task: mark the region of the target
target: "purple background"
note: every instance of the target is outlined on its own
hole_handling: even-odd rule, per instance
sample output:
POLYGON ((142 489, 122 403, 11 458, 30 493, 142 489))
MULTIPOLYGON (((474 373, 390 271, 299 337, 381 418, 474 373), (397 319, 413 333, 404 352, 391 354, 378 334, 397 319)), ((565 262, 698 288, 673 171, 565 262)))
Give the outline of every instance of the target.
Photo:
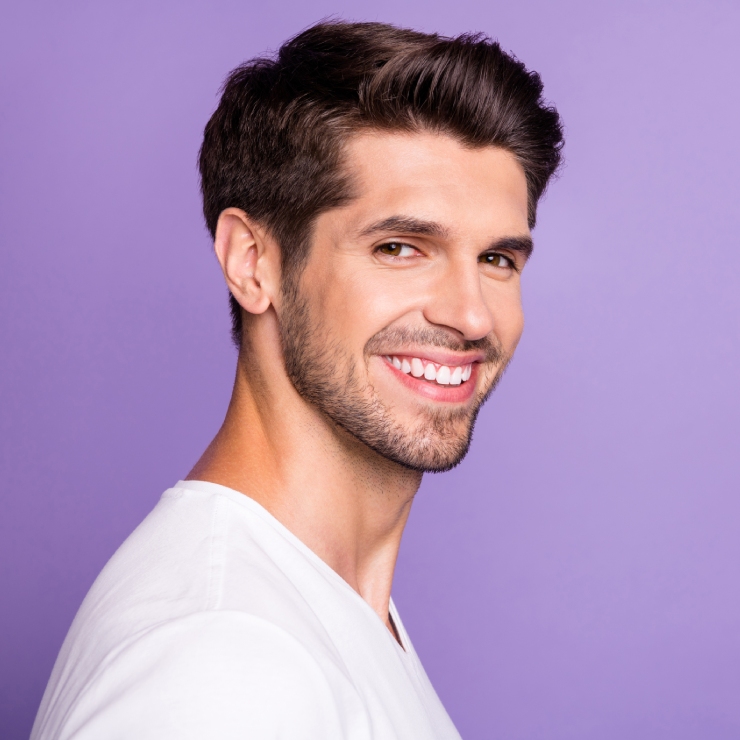
POLYGON ((402 550, 394 594, 433 682, 465 739, 550 740, 736 740, 740 735, 740 405, 737 391, 740 319, 738 222, 740 6, 733 2, 474 2, 209 2, 4 3, 0 20, 0 476, 0 737, 10 740, 26 737, 57 652, 76 609, 99 569, 170 484, 186 473, 219 425, 228 400, 235 356, 229 342, 225 289, 200 216, 195 163, 200 137, 226 71, 326 15, 383 20, 446 33, 485 30, 540 72, 567 125, 567 167, 541 207, 535 255, 524 280, 528 327, 511 370, 481 418, 470 457, 457 471, 424 480, 402 550))

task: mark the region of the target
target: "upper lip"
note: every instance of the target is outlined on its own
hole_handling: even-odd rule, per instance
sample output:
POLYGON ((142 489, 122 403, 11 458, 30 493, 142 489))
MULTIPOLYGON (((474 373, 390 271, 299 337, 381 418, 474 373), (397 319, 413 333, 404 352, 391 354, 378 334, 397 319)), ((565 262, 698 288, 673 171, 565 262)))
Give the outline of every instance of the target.
POLYGON ((402 350, 386 352, 382 354, 387 357, 396 357, 401 358, 406 357, 411 358, 415 357, 439 365, 445 365, 449 367, 465 366, 477 362, 482 362, 485 358, 485 354, 481 352, 467 353, 456 353, 439 348, 430 348, 420 349, 405 348, 402 350))

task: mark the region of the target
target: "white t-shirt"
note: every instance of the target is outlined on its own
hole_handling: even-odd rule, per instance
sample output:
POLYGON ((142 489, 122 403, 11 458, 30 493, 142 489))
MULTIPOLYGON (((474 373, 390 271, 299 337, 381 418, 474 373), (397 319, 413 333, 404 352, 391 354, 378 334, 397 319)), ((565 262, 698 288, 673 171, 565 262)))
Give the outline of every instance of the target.
POLYGON ((32 732, 32 740, 371 740, 459 740, 459 736, 428 680, 393 604, 390 611, 404 647, 399 645, 377 614, 343 579, 253 499, 213 483, 186 481, 165 492, 156 507, 120 548, 97 579, 78 612, 55 665, 32 732))

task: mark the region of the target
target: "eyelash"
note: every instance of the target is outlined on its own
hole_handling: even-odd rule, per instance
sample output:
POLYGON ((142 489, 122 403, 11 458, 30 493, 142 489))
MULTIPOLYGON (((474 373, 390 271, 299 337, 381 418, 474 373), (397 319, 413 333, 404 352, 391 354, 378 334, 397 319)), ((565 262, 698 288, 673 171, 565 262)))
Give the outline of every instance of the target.
MULTIPOLYGON (((496 252, 492 253, 485 253, 479 257, 479 261, 485 264, 491 264, 486 262, 486 257, 490 257, 492 258, 499 257, 505 259, 508 263, 508 269, 511 269, 515 271, 518 271, 515 261, 510 257, 501 253, 496 252)), ((500 265, 495 265, 495 267, 503 267, 500 265)))
MULTIPOLYGON (((479 262, 486 264, 486 258, 489 257, 493 258, 498 257, 502 258, 508 262, 508 269, 519 272, 514 260, 510 257, 499 252, 492 252, 490 253, 485 253, 479 257, 479 262)), ((376 247, 376 252, 381 252, 385 248, 397 248, 401 249, 406 247, 418 251, 414 246, 401 242, 393 241, 381 244, 376 247)), ((386 256, 395 257, 400 257, 400 255, 394 255, 383 252, 386 256)), ((495 265, 493 266, 501 268, 501 265, 495 265)))
MULTIPOLYGON (((393 241, 381 244, 376 247, 376 251, 380 252, 384 248, 402 248, 407 247, 416 251, 416 248, 411 245, 400 242, 393 241)), ((386 256, 397 257, 400 255, 395 255, 384 253, 386 256)))

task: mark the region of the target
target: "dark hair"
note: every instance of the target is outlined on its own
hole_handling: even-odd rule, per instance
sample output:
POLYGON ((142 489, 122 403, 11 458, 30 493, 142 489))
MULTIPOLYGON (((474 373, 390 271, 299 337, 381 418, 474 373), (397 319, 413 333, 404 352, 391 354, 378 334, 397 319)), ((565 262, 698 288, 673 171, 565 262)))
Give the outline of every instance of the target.
MULTIPOLYGON (((527 179, 530 227, 535 223, 537 203, 560 162, 563 137, 558 112, 543 101, 541 78, 484 35, 470 35, 448 38, 377 23, 321 22, 285 43, 274 58, 256 58, 233 70, 225 82, 219 106, 207 124, 199 158, 205 220, 213 236, 220 212, 229 207, 238 207, 267 228, 280 245, 284 285, 297 275, 309 249, 312 226, 318 214, 347 202, 352 196, 341 158, 342 145, 348 135, 363 129, 426 130, 449 134, 471 147, 498 146, 510 151, 521 163, 527 179)), ((231 295, 232 333, 237 345, 241 336, 241 308, 231 295)))

